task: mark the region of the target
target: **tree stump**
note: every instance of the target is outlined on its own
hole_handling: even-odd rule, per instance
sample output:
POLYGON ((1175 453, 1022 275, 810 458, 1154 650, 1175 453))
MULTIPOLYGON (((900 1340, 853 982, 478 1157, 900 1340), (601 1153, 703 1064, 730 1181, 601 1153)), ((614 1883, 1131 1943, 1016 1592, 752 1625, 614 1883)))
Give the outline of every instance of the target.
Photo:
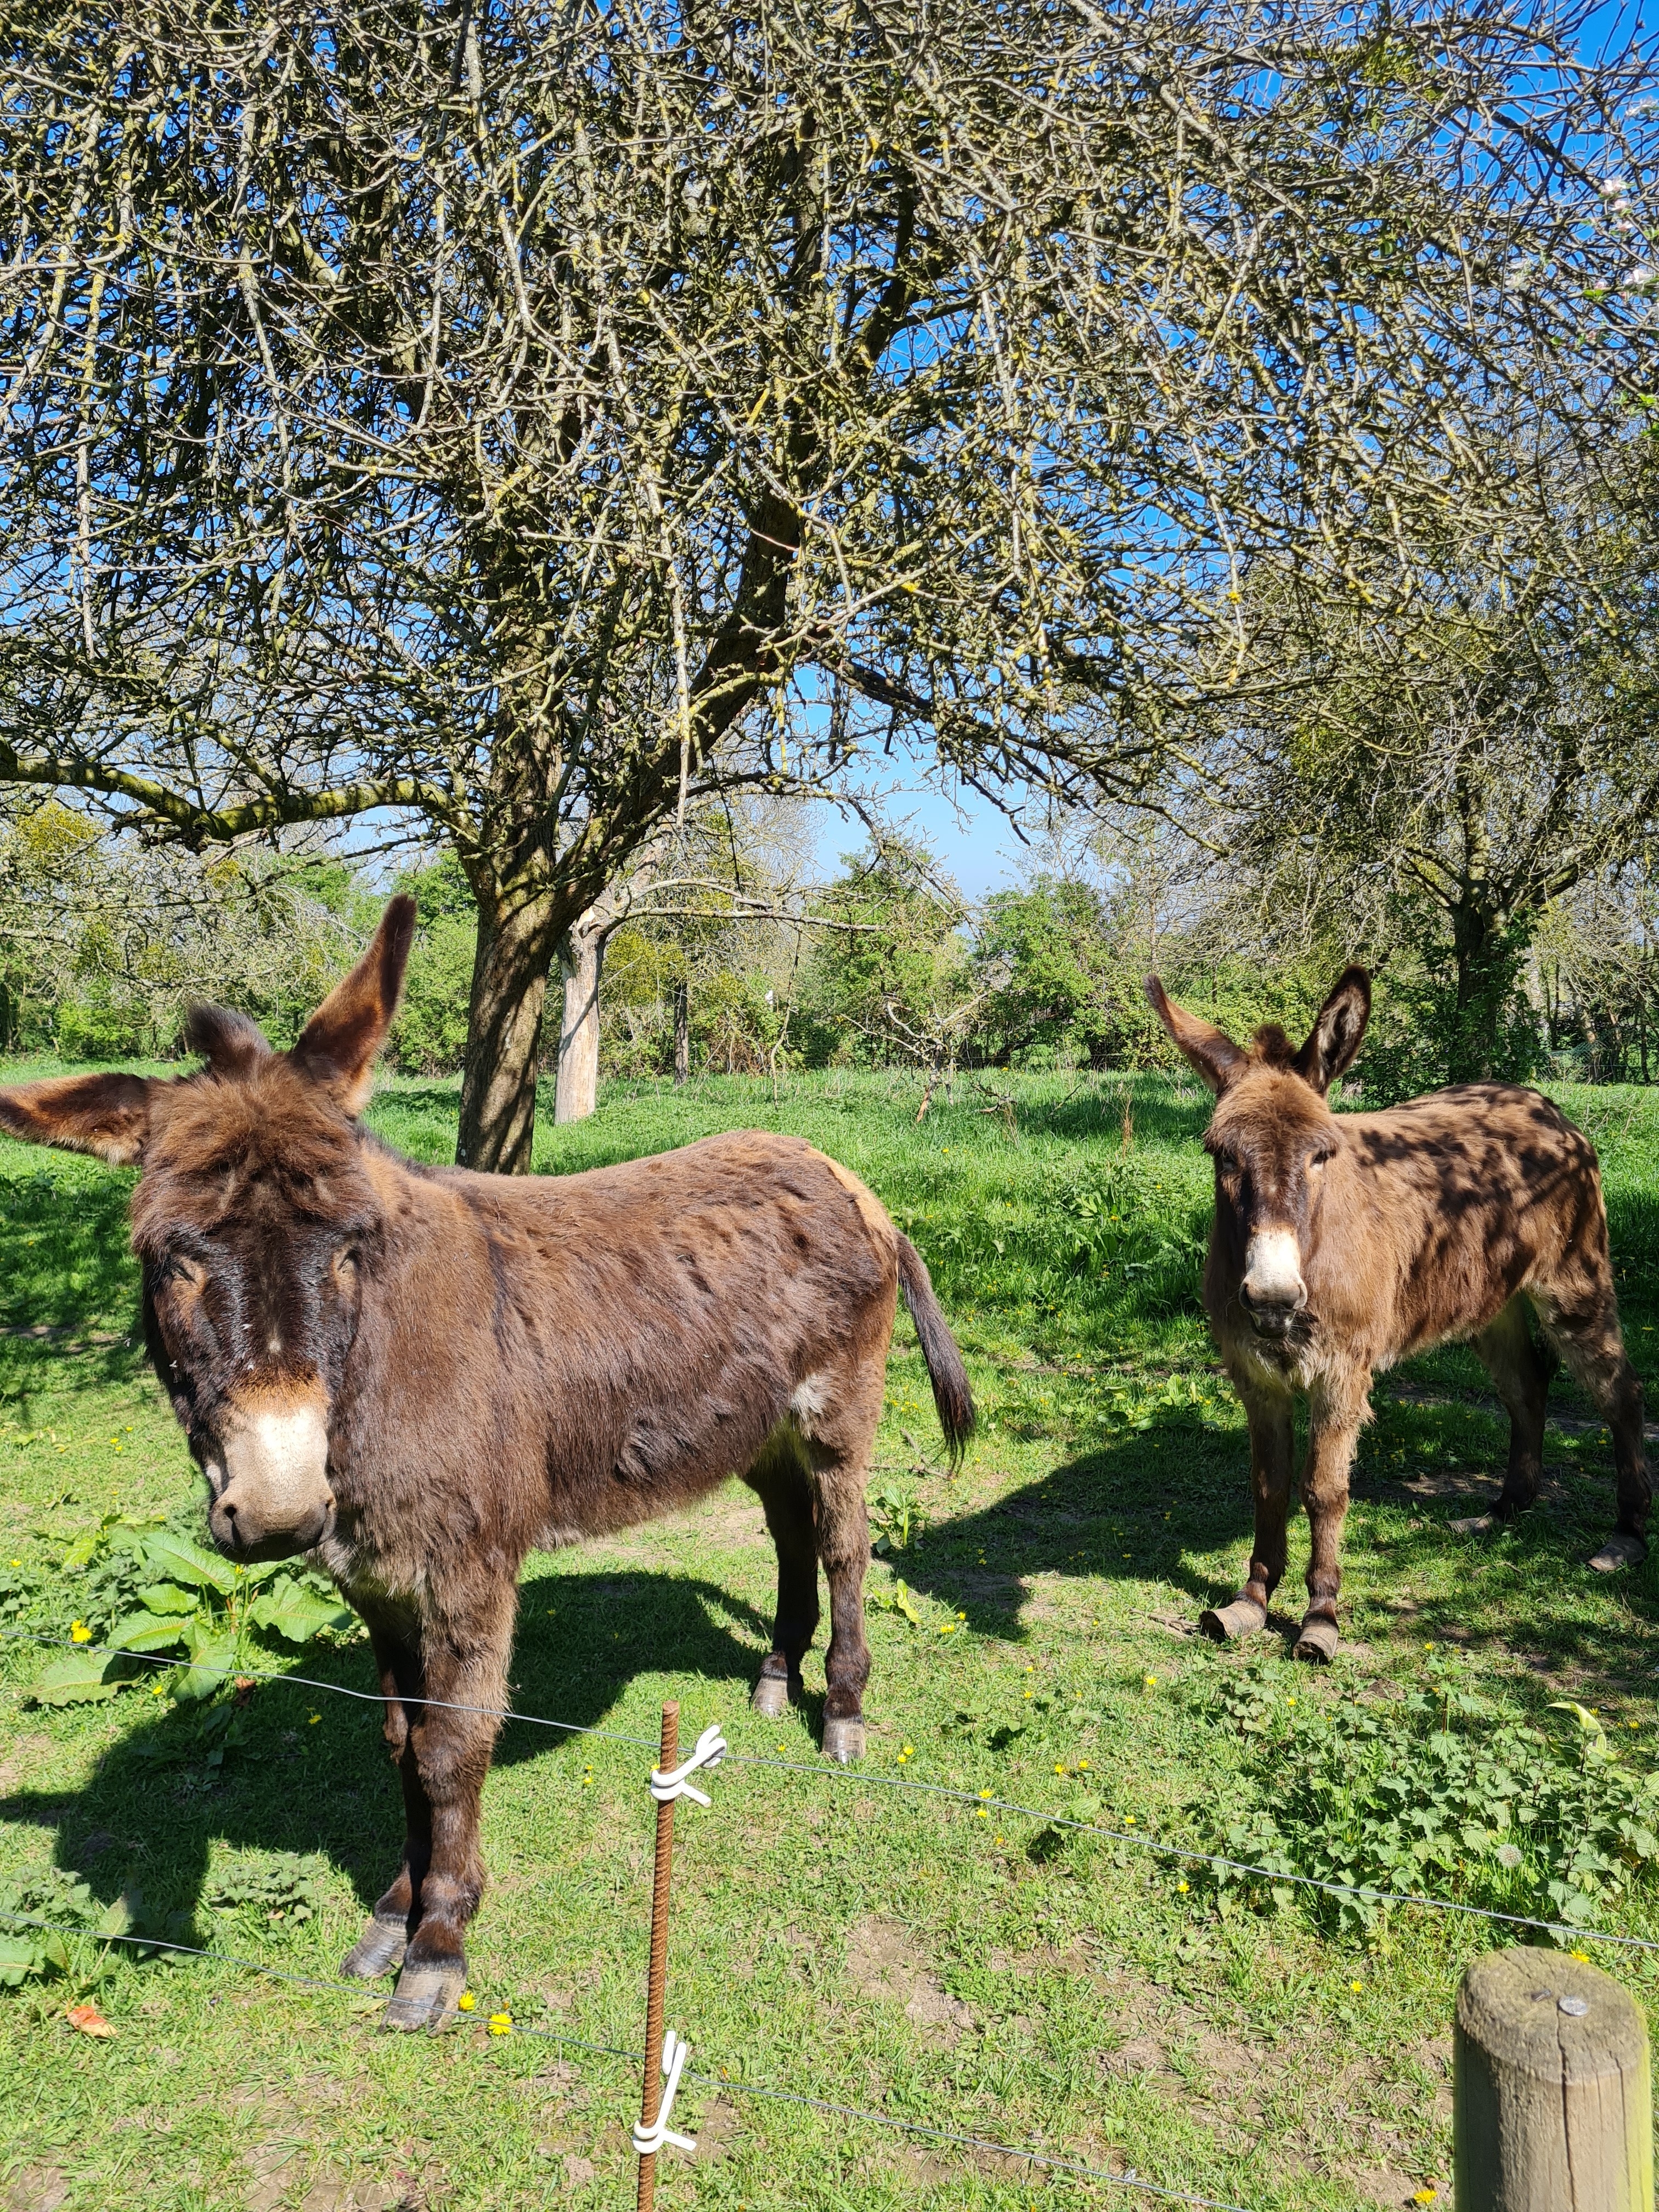
POLYGON ((1530 1946, 1487 1954, 1469 1967, 1458 1990, 1454 2031, 1455 2168, 1457 2212, 1653 2212, 1651 2100, 1647 2027, 1639 2007, 1607 1973, 1561 1953, 1530 1946))

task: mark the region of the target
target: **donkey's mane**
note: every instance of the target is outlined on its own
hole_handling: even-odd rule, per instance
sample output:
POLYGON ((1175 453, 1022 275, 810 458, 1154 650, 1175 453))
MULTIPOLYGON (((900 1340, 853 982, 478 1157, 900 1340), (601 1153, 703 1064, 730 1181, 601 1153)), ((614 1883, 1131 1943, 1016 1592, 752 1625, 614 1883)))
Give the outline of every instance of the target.
POLYGON ((1296 1048, 1284 1029, 1278 1023, 1266 1023, 1258 1027, 1255 1033, 1250 1048, 1252 1055, 1259 1063, 1276 1068, 1291 1066, 1296 1056, 1296 1048))

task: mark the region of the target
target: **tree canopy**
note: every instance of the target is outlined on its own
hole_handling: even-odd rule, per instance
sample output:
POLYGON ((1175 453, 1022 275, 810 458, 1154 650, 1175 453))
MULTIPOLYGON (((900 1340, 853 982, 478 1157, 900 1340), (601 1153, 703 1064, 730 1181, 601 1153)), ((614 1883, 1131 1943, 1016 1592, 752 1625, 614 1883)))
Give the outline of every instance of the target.
POLYGON ((969 779, 1137 790, 1165 744, 1170 702, 1274 690, 1283 671, 1242 622, 1248 573, 1272 555, 1322 604, 1387 568, 1408 578, 1447 513, 1498 514, 1522 540, 1547 529, 1548 483, 1495 462, 1470 425, 1496 408, 1538 422, 1578 454, 1624 434, 1641 391, 1642 300, 1609 172, 1623 161, 1641 54, 1587 61, 1573 15, 1536 5, 1168 0, 1101 9, 1084 0, 763 0, 753 9, 349 0, 324 16, 293 0, 248 0, 185 16, 151 0, 25 0, 1 32, 0 198, 11 251, 0 275, 0 775, 88 794, 118 816, 198 845, 362 815, 416 819, 453 847, 478 908, 460 1149, 477 1164, 526 1166, 545 973, 579 919, 698 792, 736 782, 782 788, 912 722, 969 779))

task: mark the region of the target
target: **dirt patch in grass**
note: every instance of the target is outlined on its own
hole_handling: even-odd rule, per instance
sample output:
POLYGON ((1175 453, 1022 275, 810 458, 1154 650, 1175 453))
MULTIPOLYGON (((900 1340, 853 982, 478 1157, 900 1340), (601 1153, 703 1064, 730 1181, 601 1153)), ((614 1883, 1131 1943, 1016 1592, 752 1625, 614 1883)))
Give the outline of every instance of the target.
POLYGON ((950 2045, 974 2026, 972 2013, 963 2001, 949 1995, 931 1972, 910 1934, 896 1922, 872 1917, 857 1922, 848 1929, 846 1942, 846 1971, 850 1980, 864 1995, 899 2003, 911 2023, 950 2045))

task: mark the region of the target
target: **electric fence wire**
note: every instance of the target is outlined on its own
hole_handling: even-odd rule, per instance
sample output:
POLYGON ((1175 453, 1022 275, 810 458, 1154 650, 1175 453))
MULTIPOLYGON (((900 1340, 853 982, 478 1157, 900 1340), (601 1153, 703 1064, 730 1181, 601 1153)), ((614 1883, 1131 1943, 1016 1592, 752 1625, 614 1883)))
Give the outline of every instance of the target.
MULTIPOLYGON (((1012 2144, 746 2081, 723 2069, 716 2074, 688 2069, 684 2078, 718 2090, 811 2110, 1083 2179, 1097 2180, 1169 2203, 1200 2208, 1200 2212, 1251 2212, 1233 2202, 1170 2189, 1146 2179, 1132 2167, 1121 2173, 1030 2146, 1012 2144)), ((0 1922, 101 1944, 124 1943, 248 1969, 280 1981, 336 1995, 343 1994, 339 1982, 301 1975, 246 1957, 164 1939, 52 1923, 36 1916, 0 1910, 0 1922)), ((561 2045, 639 2064, 643 2052, 574 2037, 562 2029, 525 2027, 514 2021, 508 2033, 514 2037, 552 2041, 561 2045)))
MULTIPOLYGON (((1303 1875, 1173 1844, 997 1796, 905 1777, 881 1776, 864 1769, 727 1751, 723 1763, 781 1771, 958 1803, 976 1811, 998 1812, 1135 1848, 1154 1856, 1381 1905, 1407 1905, 1643 1952, 1659 1952, 1659 1942, 1559 1920, 1552 1921, 1417 1893, 1398 1893, 1303 1875)), ((3 1630, 0 1638, 216 1675, 224 1680, 287 1683, 375 1705, 385 1703, 383 1693, 364 1692, 297 1674, 201 1665, 191 1660, 120 1650, 27 1631, 3 1630)), ((585 1735, 655 1750, 655 1739, 593 1725, 553 1720, 507 1709, 411 1697, 403 1702, 585 1735)))

